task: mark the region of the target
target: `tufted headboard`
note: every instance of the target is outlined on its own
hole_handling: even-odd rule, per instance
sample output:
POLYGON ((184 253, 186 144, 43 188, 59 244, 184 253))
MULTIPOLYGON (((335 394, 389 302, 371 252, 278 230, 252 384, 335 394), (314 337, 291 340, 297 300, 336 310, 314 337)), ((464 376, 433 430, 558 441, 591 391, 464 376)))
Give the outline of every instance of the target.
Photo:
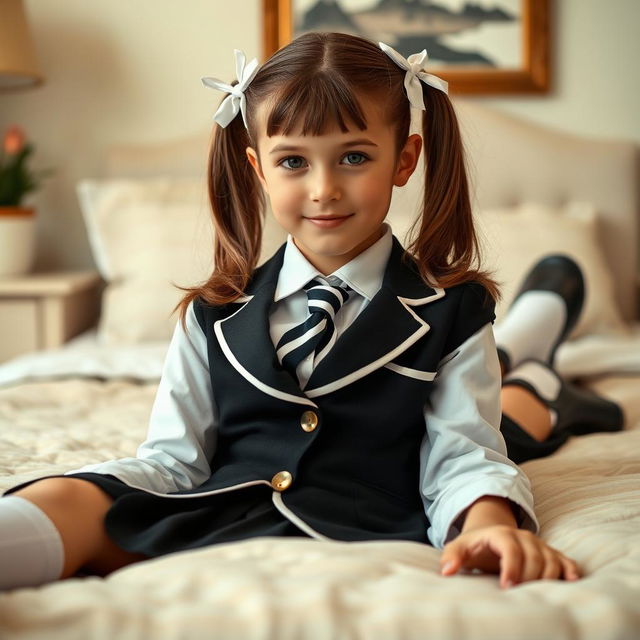
MULTIPOLYGON (((592 202, 597 208, 602 236, 601 245, 614 280, 615 296, 624 319, 631 321, 637 317, 638 256, 640 243, 638 216, 640 212, 640 155, 637 143, 620 140, 604 140, 577 136, 510 115, 468 100, 454 99, 467 155, 467 161, 474 205, 477 210, 515 205, 526 200, 548 205, 562 205, 573 200, 592 202)), ((210 133, 206 131, 191 138, 146 145, 113 147, 108 151, 105 173, 110 177, 190 176, 205 179, 206 159, 210 133)), ((402 194, 404 204, 415 195, 410 188, 402 194)))

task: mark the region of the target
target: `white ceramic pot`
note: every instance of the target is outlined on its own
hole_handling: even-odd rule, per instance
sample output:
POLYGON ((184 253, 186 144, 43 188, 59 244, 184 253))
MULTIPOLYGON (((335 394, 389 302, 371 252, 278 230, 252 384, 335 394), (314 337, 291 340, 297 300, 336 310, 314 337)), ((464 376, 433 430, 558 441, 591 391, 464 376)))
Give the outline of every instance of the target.
POLYGON ((18 275, 28 273, 32 268, 35 255, 35 212, 34 208, 14 207, 0 207, 0 276, 18 275))

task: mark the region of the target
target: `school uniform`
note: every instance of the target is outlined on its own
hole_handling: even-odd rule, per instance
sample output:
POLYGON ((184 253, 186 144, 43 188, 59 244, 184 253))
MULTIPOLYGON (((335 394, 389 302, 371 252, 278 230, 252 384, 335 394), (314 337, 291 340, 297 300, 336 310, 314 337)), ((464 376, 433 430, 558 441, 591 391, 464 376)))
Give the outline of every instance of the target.
MULTIPOLYGON (((477 282, 444 289, 425 284, 412 261, 403 261, 403 247, 386 223, 383 237, 329 277, 324 277, 303 257, 290 236, 277 252, 254 272, 243 296, 230 304, 213 306, 198 298, 188 307, 185 332, 178 321, 169 347, 145 439, 134 457, 89 465, 63 474, 92 481, 116 499, 104 520, 108 534, 121 548, 151 556, 259 535, 303 535, 325 540, 410 540, 441 547, 460 533, 464 511, 479 497, 492 494, 510 499, 520 527, 539 532, 529 479, 509 457, 500 428, 500 370, 492 328, 495 304, 477 282), (335 317, 337 342, 314 369, 311 356, 300 364, 294 376, 279 364, 274 346, 287 330, 303 321, 308 313, 304 285, 315 277, 350 286, 353 292, 335 317)), ((8 494, 35 480, 9 489, 8 494)))

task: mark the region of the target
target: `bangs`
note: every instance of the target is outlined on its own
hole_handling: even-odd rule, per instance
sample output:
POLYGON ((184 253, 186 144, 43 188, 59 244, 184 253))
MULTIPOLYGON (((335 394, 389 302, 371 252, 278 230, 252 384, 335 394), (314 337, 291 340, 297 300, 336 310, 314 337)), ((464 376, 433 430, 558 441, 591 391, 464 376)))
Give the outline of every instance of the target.
POLYGON ((343 133, 349 130, 346 122, 351 122, 361 130, 367 129, 367 123, 359 101, 351 89, 340 75, 320 72, 307 79, 302 87, 299 80, 291 81, 279 92, 272 97, 271 104, 266 117, 266 133, 268 137, 279 134, 287 136, 301 128, 301 135, 322 135, 336 123, 343 133))

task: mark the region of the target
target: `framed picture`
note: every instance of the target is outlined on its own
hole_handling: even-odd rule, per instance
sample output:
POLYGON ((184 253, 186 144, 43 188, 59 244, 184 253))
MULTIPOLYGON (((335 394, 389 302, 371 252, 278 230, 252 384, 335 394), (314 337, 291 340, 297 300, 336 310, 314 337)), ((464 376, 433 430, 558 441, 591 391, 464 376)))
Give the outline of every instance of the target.
POLYGON ((549 0, 422 0, 263 0, 264 60, 299 35, 311 31, 336 31, 355 34, 388 44, 406 57, 426 49, 428 56, 426 70, 449 82, 449 94, 504 94, 547 93, 550 87, 549 52, 550 45, 549 0))

